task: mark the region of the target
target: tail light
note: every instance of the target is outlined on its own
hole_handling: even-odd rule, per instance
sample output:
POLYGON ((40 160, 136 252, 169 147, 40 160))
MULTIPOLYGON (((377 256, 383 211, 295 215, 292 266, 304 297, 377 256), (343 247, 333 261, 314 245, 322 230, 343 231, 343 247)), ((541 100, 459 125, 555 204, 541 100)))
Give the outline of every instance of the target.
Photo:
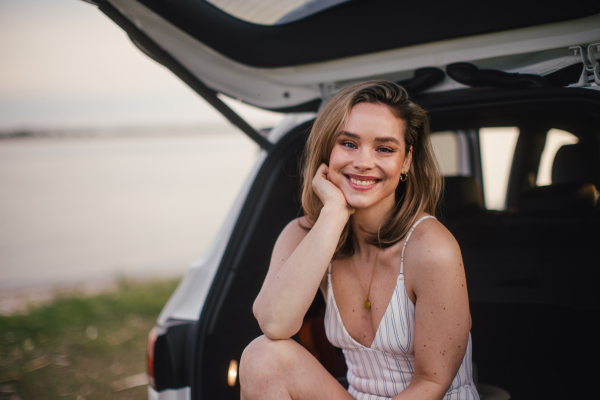
POLYGON ((147 357, 147 374, 149 378, 149 386, 156 389, 155 375, 154 368, 154 354, 155 344, 158 336, 156 326, 148 333, 147 357))
POLYGON ((155 390, 160 392, 166 389, 178 389, 186 386, 190 386, 190 380, 192 364, 193 360, 190 356, 189 332, 192 325, 189 321, 170 320, 164 324, 155 326, 148 335, 147 360, 147 372, 149 380, 149 386, 155 390))

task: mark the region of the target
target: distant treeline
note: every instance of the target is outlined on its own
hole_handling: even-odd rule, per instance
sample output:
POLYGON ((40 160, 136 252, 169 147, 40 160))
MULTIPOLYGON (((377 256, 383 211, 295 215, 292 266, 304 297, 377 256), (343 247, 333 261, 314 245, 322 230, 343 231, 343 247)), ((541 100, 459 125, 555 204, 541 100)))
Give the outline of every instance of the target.
POLYGON ((228 123, 224 122, 219 124, 202 125, 148 126, 105 127, 101 128, 79 128, 57 129, 20 129, 0 131, 0 139, 27 138, 70 138, 103 137, 135 137, 158 136, 187 135, 225 134, 240 133, 239 129, 228 123))

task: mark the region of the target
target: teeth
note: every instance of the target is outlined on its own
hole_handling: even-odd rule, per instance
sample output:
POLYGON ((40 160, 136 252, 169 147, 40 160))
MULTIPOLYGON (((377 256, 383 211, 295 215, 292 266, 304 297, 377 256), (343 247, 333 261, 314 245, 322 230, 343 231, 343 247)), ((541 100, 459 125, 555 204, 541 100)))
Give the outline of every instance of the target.
POLYGON ((370 181, 358 180, 354 178, 350 177, 351 182, 354 184, 362 186, 369 186, 375 184, 375 181, 373 180, 370 181))

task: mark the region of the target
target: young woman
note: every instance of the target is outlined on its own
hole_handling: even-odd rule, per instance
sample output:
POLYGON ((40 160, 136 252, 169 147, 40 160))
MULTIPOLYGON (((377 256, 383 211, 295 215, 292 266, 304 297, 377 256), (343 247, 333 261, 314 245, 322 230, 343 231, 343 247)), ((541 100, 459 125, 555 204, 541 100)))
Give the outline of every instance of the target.
POLYGON ((276 241, 268 274, 252 309, 264 334, 246 348, 241 359, 240 374, 242 399, 251 399, 478 399, 471 372, 470 316, 465 276, 460 250, 453 236, 433 217, 441 189, 441 179, 430 143, 428 119, 424 110, 410 101, 404 89, 388 81, 371 81, 348 86, 331 99, 318 116, 307 143, 302 199, 305 216, 289 223, 276 241), (299 331, 305 314, 319 288, 326 299, 325 329, 332 345, 342 348, 348 365, 348 391, 308 352, 290 338, 299 331))

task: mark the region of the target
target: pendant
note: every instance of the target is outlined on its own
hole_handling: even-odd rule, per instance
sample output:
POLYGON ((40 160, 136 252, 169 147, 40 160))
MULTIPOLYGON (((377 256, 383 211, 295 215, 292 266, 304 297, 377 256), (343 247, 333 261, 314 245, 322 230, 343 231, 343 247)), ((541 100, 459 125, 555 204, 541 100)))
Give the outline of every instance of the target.
POLYGON ((369 300, 367 299, 366 301, 365 299, 364 306, 368 311, 371 307, 371 304, 369 300))

